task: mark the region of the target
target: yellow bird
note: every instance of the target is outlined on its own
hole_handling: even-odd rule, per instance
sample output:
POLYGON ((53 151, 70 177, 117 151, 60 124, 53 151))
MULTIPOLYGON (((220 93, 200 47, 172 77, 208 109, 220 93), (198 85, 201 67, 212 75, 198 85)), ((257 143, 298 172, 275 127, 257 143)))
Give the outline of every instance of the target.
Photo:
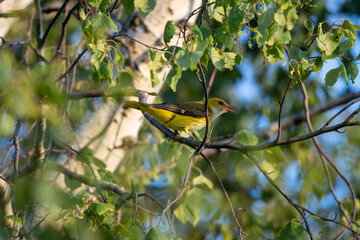
MULTIPOLYGON (((204 101, 191 102, 183 103, 173 103, 151 104, 140 103, 135 101, 127 101, 124 105, 125 107, 137 109, 147 113, 151 115, 163 125, 168 128, 178 131, 185 131, 188 135, 190 131, 195 131, 200 129, 206 126, 205 109, 205 105, 204 101)), ((235 113, 232 109, 238 109, 228 104, 224 100, 217 98, 209 98, 208 101, 208 115, 209 121, 212 121, 222 114, 226 112, 230 112, 235 113)))

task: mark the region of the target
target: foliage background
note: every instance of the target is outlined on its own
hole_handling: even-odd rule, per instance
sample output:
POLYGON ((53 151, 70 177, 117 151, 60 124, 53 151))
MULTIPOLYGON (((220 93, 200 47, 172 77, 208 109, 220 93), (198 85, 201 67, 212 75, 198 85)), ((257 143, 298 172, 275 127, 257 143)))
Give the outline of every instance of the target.
MULTIPOLYGON (((274 147, 262 147, 260 151, 246 151, 243 146, 256 147, 276 139, 280 108, 283 125, 294 114, 304 115, 304 96, 308 96, 308 105, 313 109, 324 105, 326 109, 310 116, 313 130, 319 129, 345 105, 360 98, 358 73, 360 9, 358 1, 223 1, 207 2, 191 17, 196 19, 196 24, 184 25, 187 21, 168 22, 164 37, 146 47, 149 53, 145 60, 150 68, 148 81, 154 86, 166 82, 154 101, 182 102, 202 99, 204 95, 201 70, 197 65, 200 60, 206 81, 210 86, 215 75, 209 96, 221 98, 239 108, 238 115, 224 114, 215 123, 209 140, 224 143, 221 148, 203 150, 216 168, 216 176, 206 160, 200 157, 192 158, 193 146, 199 146, 205 132, 205 128, 196 135, 199 141, 192 141, 188 146, 169 139, 146 121, 141 128, 136 139, 130 138, 116 143, 115 147, 124 149, 125 154, 118 166, 111 171, 92 145, 80 146, 78 132, 101 104, 113 103, 120 108, 126 97, 136 95, 139 66, 131 56, 134 40, 145 43, 145 39, 130 38, 132 30, 146 22, 155 5, 160 8, 163 3, 149 0, 123 1, 96 0, 80 1, 37 1, 20 11, 2 13, 1 17, 17 16, 17 21, 2 40, 0 56, 1 148, 1 191, 2 219, 1 238, 29 238, 41 239, 55 236, 60 239, 123 239, 165 239, 169 238, 196 239, 225 239, 253 237, 259 239, 359 239, 359 127, 352 126, 318 136, 319 150, 308 135, 305 140, 274 147), (187 187, 182 187, 190 159, 194 160, 187 187), (181 191, 185 191, 162 218, 163 210, 181 191), (175 51, 173 45, 179 37, 187 42, 175 51), (329 170, 328 174, 324 170, 323 157, 329 170), (243 144, 239 145, 226 145, 228 141, 243 144), (164 68, 168 76, 159 74, 164 68), (41 21, 43 32, 38 32, 41 21), (223 51, 229 53, 228 58, 224 57, 223 51), (239 223, 235 222, 232 209, 239 223), (283 195, 274 185, 283 190, 283 195), (232 205, 227 200, 224 188, 232 205), (308 91, 305 95, 302 86, 308 91)), ((304 135, 309 132, 305 119, 283 126, 280 139, 285 141, 292 137, 304 135)), ((341 124, 354 112, 353 121, 358 125, 359 103, 354 103, 330 124, 341 124)), ((133 112, 126 112, 131 117, 133 112)))

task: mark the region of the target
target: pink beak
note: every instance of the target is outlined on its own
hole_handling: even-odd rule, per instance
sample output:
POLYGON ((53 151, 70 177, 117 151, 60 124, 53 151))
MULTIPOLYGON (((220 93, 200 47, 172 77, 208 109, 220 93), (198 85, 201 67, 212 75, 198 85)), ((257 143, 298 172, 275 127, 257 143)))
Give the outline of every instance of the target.
POLYGON ((225 109, 227 112, 235 113, 235 114, 237 113, 232 110, 230 109, 234 109, 237 110, 237 108, 233 106, 229 105, 227 105, 226 104, 225 109))

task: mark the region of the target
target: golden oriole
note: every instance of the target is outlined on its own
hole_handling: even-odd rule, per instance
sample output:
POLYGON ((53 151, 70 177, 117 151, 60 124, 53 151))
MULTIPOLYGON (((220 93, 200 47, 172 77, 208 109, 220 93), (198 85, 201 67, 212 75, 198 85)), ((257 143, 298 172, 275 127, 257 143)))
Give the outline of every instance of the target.
MULTIPOLYGON (((183 103, 173 103, 151 104, 140 103, 135 101, 127 101, 124 105, 125 107, 137 109, 147 113, 154 117, 157 120, 166 127, 178 131, 185 131, 185 132, 198 130, 202 128, 206 125, 205 110, 205 105, 204 101, 191 102, 183 103)), ((222 114, 226 112, 230 112, 235 113, 232 109, 238 109, 228 104, 224 100, 217 98, 209 98, 208 101, 208 118, 210 122, 215 119, 222 114)))

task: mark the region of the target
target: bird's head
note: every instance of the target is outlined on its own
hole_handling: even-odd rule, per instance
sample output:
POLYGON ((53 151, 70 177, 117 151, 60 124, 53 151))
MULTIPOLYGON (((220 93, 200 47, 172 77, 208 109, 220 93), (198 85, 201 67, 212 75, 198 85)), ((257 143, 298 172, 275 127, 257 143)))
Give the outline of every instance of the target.
POLYGON ((213 115, 212 121, 213 120, 222 114, 226 112, 228 112, 237 113, 232 110, 233 109, 238 109, 235 107, 230 105, 223 100, 218 98, 210 98, 208 101, 208 108, 212 111, 213 115))

